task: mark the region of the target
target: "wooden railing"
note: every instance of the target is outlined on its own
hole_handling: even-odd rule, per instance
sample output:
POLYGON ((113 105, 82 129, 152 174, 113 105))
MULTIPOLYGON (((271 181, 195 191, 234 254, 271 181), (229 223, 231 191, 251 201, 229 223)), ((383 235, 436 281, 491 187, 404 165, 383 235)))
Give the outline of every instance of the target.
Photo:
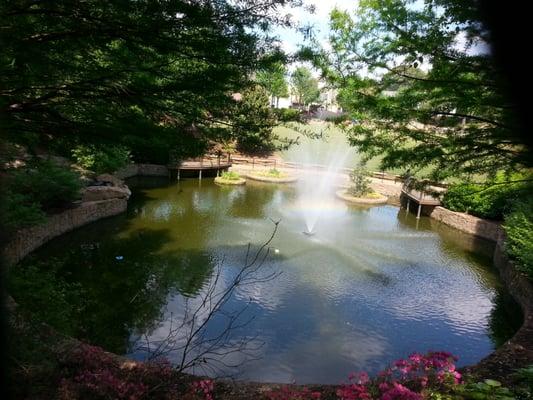
POLYGON ((445 185, 427 181, 428 182, 417 182, 411 178, 405 180, 402 186, 402 193, 421 205, 441 205, 441 198, 446 189, 445 185))
MULTIPOLYGON (((277 168, 309 169, 310 170, 325 170, 329 168, 329 166, 321 164, 302 163, 296 162, 273 159, 258 158, 235 157, 231 158, 234 164, 245 165, 254 167, 259 166, 277 168)), ((382 171, 371 172, 371 177, 379 179, 397 182, 402 182, 403 178, 399 175, 392 174, 382 171)), ((349 174, 354 170, 350 168, 339 168, 338 172, 349 174)))

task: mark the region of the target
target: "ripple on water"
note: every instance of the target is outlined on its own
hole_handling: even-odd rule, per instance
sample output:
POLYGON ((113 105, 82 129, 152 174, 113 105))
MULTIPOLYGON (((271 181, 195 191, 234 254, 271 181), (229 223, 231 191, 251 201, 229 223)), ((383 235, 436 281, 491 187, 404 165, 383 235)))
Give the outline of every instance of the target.
MULTIPOLYGON (((134 348, 133 343, 144 336, 153 341, 166 338, 172 319, 184 315, 185 303, 197 307, 214 271, 222 264, 219 288, 229 284, 243 264, 248 242, 254 252, 273 231, 272 219, 281 221, 270 247, 277 250, 266 259, 261 271, 276 274, 276 278, 238 288, 226 303, 229 311, 248 306, 245 316, 254 318, 253 323, 232 331, 229 342, 235 345, 244 337, 252 337, 262 345, 255 355, 261 358, 227 373, 240 373, 241 378, 261 381, 339 383, 350 371, 365 370, 374 373, 391 361, 415 351, 446 350, 459 354, 462 365, 477 362, 494 348, 490 325, 503 319, 494 318, 496 295, 500 289, 496 275, 490 269, 488 260, 475 256, 451 235, 433 228, 424 217, 418 221, 393 206, 367 208, 349 207, 332 198, 327 209, 321 211, 313 237, 302 235, 305 226, 294 188, 258 184, 239 188, 221 188, 204 179, 201 186, 190 180, 155 189, 145 189, 143 201, 132 199, 136 211, 124 219, 98 222, 51 243, 37 253, 37 257, 60 256, 71 266, 90 264, 90 268, 70 270, 71 276, 89 287, 95 282, 102 282, 104 290, 87 292, 96 306, 87 321, 103 330, 113 343, 132 343, 129 355, 142 359, 147 353, 134 348), (78 250, 80 243, 97 242, 101 245, 89 255, 78 250), (106 309, 122 310, 110 325, 106 309), (117 253, 125 257, 118 269, 114 259, 117 253), (73 249, 67 258, 64 248, 73 249)), ((222 317, 207 324, 206 336, 215 335, 222 327, 222 317)), ((232 354, 226 362, 239 364, 241 354, 232 354)), ((169 354, 170 359, 179 360, 180 352, 169 354)), ((103 337, 95 336, 92 341, 96 343, 103 337)))

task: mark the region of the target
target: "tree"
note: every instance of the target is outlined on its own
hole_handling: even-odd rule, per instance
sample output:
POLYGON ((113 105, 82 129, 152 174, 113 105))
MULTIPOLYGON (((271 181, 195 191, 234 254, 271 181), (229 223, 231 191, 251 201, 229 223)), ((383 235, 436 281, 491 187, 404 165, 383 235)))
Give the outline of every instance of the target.
POLYGON ((491 54, 487 47, 490 42, 489 34, 483 26, 475 3, 467 3, 457 0, 435 0, 423 2, 392 0, 368 0, 360 2, 354 18, 348 13, 335 10, 331 13, 331 52, 323 52, 315 60, 329 81, 339 89, 339 103, 361 123, 349 129, 350 142, 369 156, 383 155, 382 168, 410 168, 414 171, 430 166, 432 179, 441 179, 451 175, 469 175, 475 173, 493 173, 498 170, 515 170, 533 166, 533 161, 519 136, 514 104, 505 97, 505 80, 499 69, 495 67, 491 54))
POLYGON ((269 105, 268 92, 262 87, 258 85, 248 89, 242 93, 242 100, 236 105, 234 118, 235 124, 232 133, 237 145, 238 150, 245 153, 261 153, 273 151, 276 147, 274 141, 277 138, 273 134, 272 130, 276 123, 276 119, 269 105))
POLYGON ((309 69, 302 67, 297 67, 291 76, 291 81, 293 88, 293 92, 297 97, 299 104, 307 105, 319 99, 320 92, 318 88, 318 82, 312 75, 309 69))
POLYGON ((281 63, 275 63, 270 68, 258 72, 256 78, 257 82, 268 91, 271 97, 271 105, 279 106, 279 97, 286 97, 289 95, 287 82, 285 76, 287 72, 285 66, 281 63))
POLYGON ((201 151, 206 140, 203 128, 223 121, 230 124, 234 102, 230 95, 251 86, 251 73, 262 67, 266 54, 274 52, 275 44, 267 32, 273 24, 290 25, 290 21, 277 11, 284 5, 298 5, 299 0, 218 1, 200 0, 196 1, 176 0, 157 2, 152 1, 50 0, 35 2, 17 0, 1 2, 0 9, 2 27, 0 65, 0 110, 3 115, 1 127, 10 141, 32 148, 46 146, 67 154, 73 145, 98 143, 120 145, 130 148, 134 157, 143 157, 146 153, 161 159, 172 148, 184 155, 201 151), (200 135, 191 135, 186 128, 194 124, 198 128, 200 135))

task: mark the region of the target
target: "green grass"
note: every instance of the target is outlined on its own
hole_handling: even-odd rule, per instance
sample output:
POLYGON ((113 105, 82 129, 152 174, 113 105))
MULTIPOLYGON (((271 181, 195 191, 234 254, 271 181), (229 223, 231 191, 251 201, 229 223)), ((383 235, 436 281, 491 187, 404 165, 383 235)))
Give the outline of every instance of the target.
POLYGON ((289 174, 283 172, 276 169, 271 169, 267 171, 254 172, 254 175, 256 175, 264 177, 281 179, 289 177, 289 174))
POLYGON ((231 171, 226 171, 221 174, 221 178, 225 180, 232 181, 236 181, 240 179, 241 179, 241 177, 237 172, 231 171))
MULTIPOLYGON (((284 161, 298 162, 327 165, 336 158, 334 155, 345 150, 351 149, 349 154, 341 167, 352 168, 357 165, 363 157, 358 151, 349 144, 346 133, 340 128, 331 123, 320 121, 312 121, 308 124, 299 124, 293 123, 285 125, 280 125, 274 128, 274 134, 282 138, 297 140, 299 144, 295 144, 288 149, 278 153, 284 161), (305 135, 297 130, 303 130, 310 134, 305 135), (292 129, 293 125, 296 129, 292 129)), ((380 164, 381 164, 382 156, 372 158, 367 162, 366 167, 369 171, 375 172, 382 171, 380 164)), ((422 177, 428 174, 431 168, 425 167, 418 171, 414 172, 415 176, 422 177)), ((406 169, 389 169, 384 171, 393 174, 403 174, 406 169)))

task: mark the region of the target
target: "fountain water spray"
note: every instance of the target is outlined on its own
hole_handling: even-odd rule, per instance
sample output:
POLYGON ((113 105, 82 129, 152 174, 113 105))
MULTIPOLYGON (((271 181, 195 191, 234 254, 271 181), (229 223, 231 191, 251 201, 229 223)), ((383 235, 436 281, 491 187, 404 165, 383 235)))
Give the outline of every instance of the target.
POLYGON ((315 226, 326 210, 332 206, 335 188, 343 182, 344 177, 339 174, 339 170, 346 166, 349 157, 355 153, 354 148, 349 145, 344 135, 330 136, 326 138, 318 139, 303 138, 299 148, 298 160, 307 166, 298 184, 298 206, 302 213, 306 227, 304 234, 311 236, 315 234, 315 226), (317 165, 323 166, 318 169, 317 165))

